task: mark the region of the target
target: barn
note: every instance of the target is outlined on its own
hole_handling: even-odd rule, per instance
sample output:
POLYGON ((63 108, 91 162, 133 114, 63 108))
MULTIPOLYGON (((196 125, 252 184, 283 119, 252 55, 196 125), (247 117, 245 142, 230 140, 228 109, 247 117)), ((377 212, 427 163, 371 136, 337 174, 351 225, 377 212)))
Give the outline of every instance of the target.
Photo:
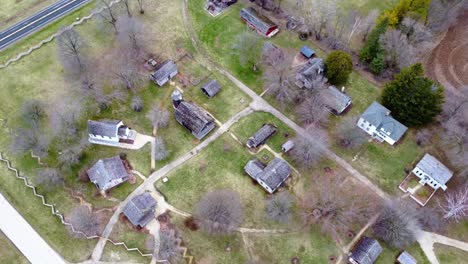
POLYGON ((242 20, 246 22, 249 26, 250 27, 257 31, 260 35, 270 38, 277 34, 279 30, 278 26, 276 25, 267 18, 262 16, 252 7, 247 7, 249 8, 243 8, 240 13, 242 20))

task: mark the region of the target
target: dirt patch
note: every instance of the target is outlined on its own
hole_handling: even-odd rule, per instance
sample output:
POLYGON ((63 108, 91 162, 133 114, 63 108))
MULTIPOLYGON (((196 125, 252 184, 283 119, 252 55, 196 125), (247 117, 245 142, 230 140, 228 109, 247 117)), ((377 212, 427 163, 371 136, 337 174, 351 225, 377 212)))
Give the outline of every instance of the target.
POLYGON ((439 44, 433 51, 426 65, 427 73, 429 76, 435 79, 448 89, 458 93, 463 89, 468 89, 468 11, 465 11, 459 18, 456 24, 453 25, 447 32, 445 36, 439 44))

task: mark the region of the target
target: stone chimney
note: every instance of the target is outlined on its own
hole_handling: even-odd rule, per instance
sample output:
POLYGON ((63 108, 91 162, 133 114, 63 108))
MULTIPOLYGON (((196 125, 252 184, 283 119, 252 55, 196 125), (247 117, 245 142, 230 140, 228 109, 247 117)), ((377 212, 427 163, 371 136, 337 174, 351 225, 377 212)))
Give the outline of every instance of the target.
POLYGON ((171 95, 172 100, 173 104, 173 107, 176 108, 180 105, 179 104, 183 101, 183 96, 181 92, 179 90, 175 89, 171 95))

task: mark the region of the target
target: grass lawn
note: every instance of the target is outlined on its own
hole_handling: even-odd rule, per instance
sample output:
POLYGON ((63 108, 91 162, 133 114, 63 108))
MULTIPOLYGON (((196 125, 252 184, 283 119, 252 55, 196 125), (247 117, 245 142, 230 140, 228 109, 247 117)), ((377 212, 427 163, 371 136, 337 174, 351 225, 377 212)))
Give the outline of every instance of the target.
MULTIPOLYGON (((49 244, 67 260, 71 262, 76 262, 83 261, 89 258, 97 241, 72 238, 66 229, 61 223, 58 217, 52 215, 49 208, 43 206, 40 199, 33 196, 31 189, 27 188, 23 185, 23 181, 15 178, 13 172, 6 170, 6 166, 2 163, 0 166, 0 171, 3 176, 0 179, 0 191, 8 200, 34 228, 49 244)), ((66 212, 61 208, 70 208, 75 203, 69 195, 65 195, 63 191, 46 198, 56 204, 62 213, 66 212)))
POLYGON ((248 240, 252 242, 253 253, 264 263, 278 264, 291 263, 291 259, 294 257, 298 257, 301 263, 329 263, 329 258, 332 257, 338 258, 339 251, 332 240, 327 236, 322 235, 318 230, 311 230, 310 232, 306 231, 298 233, 279 235, 248 235, 248 240))
POLYGON ((435 252, 440 263, 447 264, 452 264, 465 263, 468 257, 468 252, 461 250, 460 249, 448 246, 439 244, 435 244, 434 247, 435 252))
POLYGON ((290 138, 294 138, 295 132, 275 117, 269 113, 263 112, 255 112, 250 115, 242 119, 231 128, 231 130, 239 139, 244 145, 247 141, 249 137, 250 137, 264 124, 270 123, 276 125, 278 129, 277 133, 272 136, 267 142, 267 145, 271 147, 275 152, 281 153, 281 145, 286 142, 290 138), (285 137, 286 133, 289 136, 285 137))
POLYGON ((215 141, 200 154, 184 164, 183 166, 168 175, 169 182, 165 183, 160 182, 156 183, 156 186, 166 198, 168 202, 177 208, 186 211, 190 213, 194 213, 198 202, 205 193, 216 190, 225 189, 236 191, 240 195, 244 208, 244 222, 242 226, 248 227, 265 228, 279 225, 267 219, 265 212, 265 200, 267 193, 259 186, 254 184, 250 177, 244 174, 243 167, 253 156, 247 152, 244 146, 240 145, 233 139, 229 135, 225 134, 215 141))
MULTIPOLYGON (((209 264, 213 263, 220 264, 246 263, 248 259, 248 255, 244 247, 244 244, 241 236, 238 232, 231 235, 219 236, 211 236, 206 234, 201 231, 192 231, 185 227, 183 223, 184 219, 179 216, 172 216, 171 221, 175 226, 180 235, 181 235, 183 244, 189 250, 187 254, 193 256, 196 263, 204 263, 209 264), (230 251, 225 250, 229 247, 230 251)), ((185 263, 183 260, 179 263, 185 263)))
POLYGON ((1 259, 3 263, 8 263, 23 264, 30 263, 15 246, 8 238, 4 233, 0 231, 0 259, 1 259))
MULTIPOLYGON (((117 223, 114 227, 112 232, 109 238, 115 242, 125 242, 129 248, 138 248, 145 254, 154 252, 148 252, 146 248, 145 243, 146 239, 151 235, 142 231, 138 231, 129 225, 131 225, 128 221, 124 223, 121 217, 117 223)), ((139 263, 149 263, 152 257, 143 257, 136 251, 127 252, 123 246, 114 246, 109 241, 106 245, 103 255, 103 261, 125 261, 139 263)))
POLYGON ((101 261, 105 262, 114 263, 146 263, 144 264, 150 263, 151 259, 151 255, 150 257, 143 257, 137 252, 133 251, 129 252, 125 250, 126 249, 122 246, 115 246, 108 242, 104 248, 102 256, 101 261))

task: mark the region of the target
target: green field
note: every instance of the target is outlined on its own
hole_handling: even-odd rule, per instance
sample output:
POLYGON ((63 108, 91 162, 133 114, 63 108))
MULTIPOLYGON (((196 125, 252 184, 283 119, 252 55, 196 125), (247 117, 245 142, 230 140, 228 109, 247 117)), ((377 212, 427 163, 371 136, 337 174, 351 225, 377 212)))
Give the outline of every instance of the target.
POLYGON ((468 252, 452 247, 444 245, 439 244, 435 244, 434 246, 434 250, 440 263, 447 264, 452 264, 465 263, 468 257, 468 252))

